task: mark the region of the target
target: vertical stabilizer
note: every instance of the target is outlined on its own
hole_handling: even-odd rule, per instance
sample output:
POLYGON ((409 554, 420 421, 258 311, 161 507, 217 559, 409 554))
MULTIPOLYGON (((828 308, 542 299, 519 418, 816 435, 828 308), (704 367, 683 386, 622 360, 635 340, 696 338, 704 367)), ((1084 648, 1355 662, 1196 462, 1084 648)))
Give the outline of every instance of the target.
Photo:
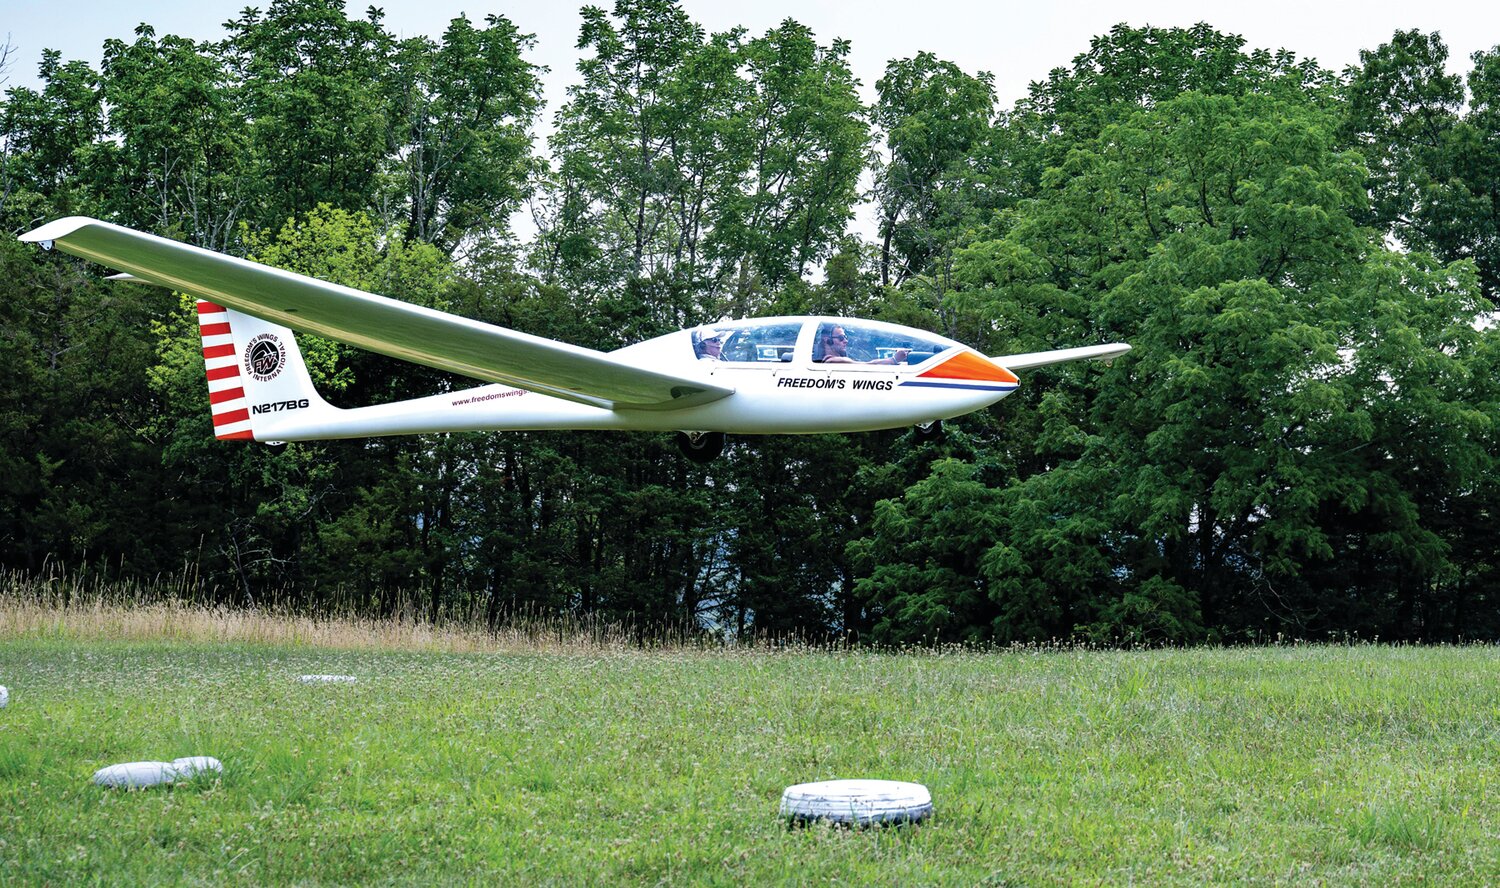
POLYGON ((209 392, 210 408, 216 437, 222 440, 276 440, 273 429, 294 414, 300 419, 336 411, 316 393, 291 330, 200 299, 197 306, 209 392))

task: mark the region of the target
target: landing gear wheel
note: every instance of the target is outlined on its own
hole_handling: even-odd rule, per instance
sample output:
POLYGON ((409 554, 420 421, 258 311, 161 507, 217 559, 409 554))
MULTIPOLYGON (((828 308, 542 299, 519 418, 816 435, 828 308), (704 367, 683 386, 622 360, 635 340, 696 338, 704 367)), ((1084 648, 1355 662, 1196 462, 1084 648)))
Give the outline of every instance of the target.
POLYGON ((694 462, 701 463, 711 462, 721 454, 725 445, 725 435, 721 432, 677 432, 676 439, 680 450, 685 457, 694 462))
POLYGON ((929 443, 938 443, 945 439, 945 432, 940 420, 935 420, 928 423, 919 424, 914 427, 914 433, 918 444, 929 443))

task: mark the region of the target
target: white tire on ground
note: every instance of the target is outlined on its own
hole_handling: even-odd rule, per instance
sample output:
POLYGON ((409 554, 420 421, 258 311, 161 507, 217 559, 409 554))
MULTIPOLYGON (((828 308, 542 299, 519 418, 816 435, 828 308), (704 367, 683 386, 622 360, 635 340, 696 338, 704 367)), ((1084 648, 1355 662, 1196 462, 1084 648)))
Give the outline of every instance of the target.
POLYGON ((301 675, 297 681, 307 684, 338 683, 354 684, 357 680, 355 676, 326 674, 317 674, 315 675, 301 675))
POLYGON ((8 704, 9 692, 5 686, 0 686, 0 708, 4 708, 8 704))
POLYGON ((171 783, 177 776, 177 772, 170 763, 155 761, 147 761, 118 764, 99 769, 93 776, 94 783, 100 786, 109 787, 142 788, 171 783))
POLYGON ((897 781, 857 779, 826 781, 793 785, 784 790, 780 810, 782 816, 801 821, 822 820, 845 824, 864 826, 883 823, 919 822, 929 816, 933 809, 930 793, 924 785, 897 781))
POLYGON ((221 774, 223 770, 221 762, 215 758, 208 756, 193 756, 172 760, 171 765, 180 779, 189 779, 204 774, 221 774))

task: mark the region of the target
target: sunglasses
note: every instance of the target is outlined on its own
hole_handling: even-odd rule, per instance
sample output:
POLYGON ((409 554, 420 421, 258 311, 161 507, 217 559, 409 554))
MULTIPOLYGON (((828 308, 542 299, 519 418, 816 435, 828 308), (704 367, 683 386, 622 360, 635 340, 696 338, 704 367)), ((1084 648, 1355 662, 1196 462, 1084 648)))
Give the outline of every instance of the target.
POLYGON ((832 335, 828 337, 830 340, 843 341, 847 341, 847 336, 841 334, 839 335, 832 335))

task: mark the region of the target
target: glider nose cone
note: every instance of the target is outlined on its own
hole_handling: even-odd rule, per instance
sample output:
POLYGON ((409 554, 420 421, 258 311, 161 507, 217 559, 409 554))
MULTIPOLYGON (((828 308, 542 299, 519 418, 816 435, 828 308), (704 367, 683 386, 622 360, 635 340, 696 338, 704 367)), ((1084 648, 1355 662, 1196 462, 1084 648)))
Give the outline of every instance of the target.
POLYGON ((990 383, 1000 386, 1016 386, 1019 381, 1018 377, 1007 369, 972 351, 962 351, 947 360, 928 370, 917 375, 919 379, 967 381, 990 383))

